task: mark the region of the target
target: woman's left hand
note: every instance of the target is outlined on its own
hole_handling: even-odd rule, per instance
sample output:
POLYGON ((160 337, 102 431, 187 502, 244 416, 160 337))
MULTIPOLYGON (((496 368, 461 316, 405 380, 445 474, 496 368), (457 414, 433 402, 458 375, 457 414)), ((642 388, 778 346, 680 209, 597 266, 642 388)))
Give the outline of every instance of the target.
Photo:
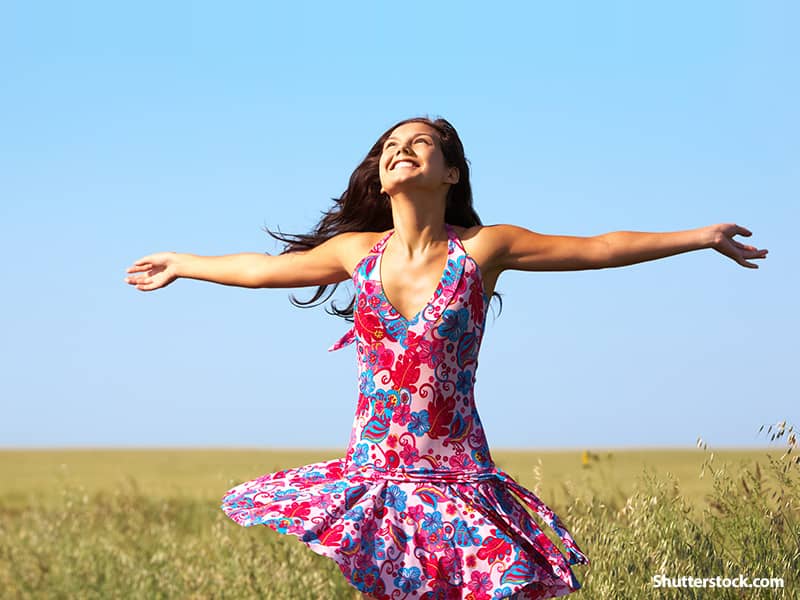
POLYGON ((737 224, 718 224, 709 226, 709 233, 711 241, 710 246, 719 252, 731 258, 741 265, 750 268, 758 268, 758 265, 748 261, 747 259, 765 259, 769 250, 763 249, 758 249, 754 246, 743 244, 733 239, 733 236, 738 235, 749 236, 753 234, 747 229, 738 225, 737 224))

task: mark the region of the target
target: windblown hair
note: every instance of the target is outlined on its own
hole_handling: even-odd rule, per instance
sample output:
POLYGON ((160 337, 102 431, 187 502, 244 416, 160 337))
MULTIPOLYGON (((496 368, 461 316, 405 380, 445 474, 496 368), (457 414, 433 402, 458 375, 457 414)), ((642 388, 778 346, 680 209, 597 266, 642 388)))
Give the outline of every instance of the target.
MULTIPOLYGON (((325 212, 313 232, 306 234, 287 234, 264 229, 268 234, 286 244, 281 254, 309 250, 337 235, 346 232, 380 232, 393 228, 393 221, 389 195, 381 192, 379 162, 385 141, 396 128, 407 123, 423 123, 436 130, 447 167, 457 167, 459 174, 459 182, 450 186, 446 200, 445 223, 466 227, 483 224, 473 207, 472 193, 469 175, 469 167, 462 143, 454 127, 442 117, 434 120, 424 117, 416 117, 401 121, 383 133, 351 175, 347 189, 329 210, 325 212)), ((306 301, 298 300, 293 294, 289 300, 296 306, 304 308, 315 306, 328 300, 341 282, 334 284, 320 285, 312 298, 306 301)), ((355 301, 355 296, 344 309, 339 309, 332 300, 330 313, 352 321, 355 301)), ((495 291, 493 297, 497 296, 502 310, 502 297, 495 291)))

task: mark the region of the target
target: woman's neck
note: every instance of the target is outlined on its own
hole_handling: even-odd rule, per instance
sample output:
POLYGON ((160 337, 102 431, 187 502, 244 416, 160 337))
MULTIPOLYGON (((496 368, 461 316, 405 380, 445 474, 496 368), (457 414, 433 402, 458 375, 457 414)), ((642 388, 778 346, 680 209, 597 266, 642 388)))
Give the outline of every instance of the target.
POLYGON ((394 231, 393 240, 394 251, 400 253, 410 259, 419 256, 426 255, 432 247, 448 239, 447 233, 444 227, 445 198, 423 198, 415 197, 413 201, 402 195, 392 196, 391 202, 394 231))

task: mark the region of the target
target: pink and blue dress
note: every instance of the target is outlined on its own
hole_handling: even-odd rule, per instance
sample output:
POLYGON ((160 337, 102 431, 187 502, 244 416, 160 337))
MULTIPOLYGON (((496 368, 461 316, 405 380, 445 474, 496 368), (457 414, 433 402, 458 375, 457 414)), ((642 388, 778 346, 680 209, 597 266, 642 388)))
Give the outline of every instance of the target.
POLYGON ((448 224, 448 263, 433 297, 411 321, 400 315, 386 298, 380 279, 381 256, 393 229, 384 236, 358 264, 353 274, 356 296, 353 327, 329 349, 335 351, 355 341, 358 358, 358 399, 355 417, 345 457, 271 473, 233 487, 223 498, 222 510, 241 526, 265 525, 280 533, 295 535, 313 551, 334 560, 346 579, 356 588, 381 600, 497 599, 502 598, 539 599, 565 595, 580 588, 570 565, 589 562, 552 510, 493 462, 473 395, 479 351, 489 303, 476 262, 467 253, 452 227, 448 224), (566 557, 525 510, 527 505, 555 532, 566 550, 566 557))

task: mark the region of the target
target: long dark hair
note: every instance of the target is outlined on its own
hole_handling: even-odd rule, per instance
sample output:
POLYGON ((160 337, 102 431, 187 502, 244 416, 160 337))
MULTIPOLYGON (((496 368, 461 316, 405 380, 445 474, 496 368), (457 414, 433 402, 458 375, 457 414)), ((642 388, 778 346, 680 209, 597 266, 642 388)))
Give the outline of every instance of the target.
MULTIPOLYGON (((397 127, 409 123, 423 123, 436 130, 447 167, 457 167, 459 174, 458 183, 451 185, 446 199, 445 222, 463 227, 483 225, 473 205, 468 163, 462 143, 454 127, 446 119, 439 118, 432 120, 426 117, 416 117, 401 121, 384 132, 352 173, 347 188, 340 198, 334 198, 335 205, 325 212, 313 232, 306 234, 287 234, 264 229, 268 234, 286 244, 281 254, 312 249, 342 232, 380 232, 393 228, 390 197, 382 192, 379 171, 379 162, 385 141, 397 127)), ((304 301, 298 300, 293 294, 289 299, 295 306, 306 308, 326 302, 338 287, 339 283, 320 285, 311 299, 304 301)), ((352 321, 355 300, 354 296, 344 309, 339 309, 332 301, 329 313, 352 321)), ((502 311, 502 296, 495 291, 492 297, 498 297, 502 311)))

